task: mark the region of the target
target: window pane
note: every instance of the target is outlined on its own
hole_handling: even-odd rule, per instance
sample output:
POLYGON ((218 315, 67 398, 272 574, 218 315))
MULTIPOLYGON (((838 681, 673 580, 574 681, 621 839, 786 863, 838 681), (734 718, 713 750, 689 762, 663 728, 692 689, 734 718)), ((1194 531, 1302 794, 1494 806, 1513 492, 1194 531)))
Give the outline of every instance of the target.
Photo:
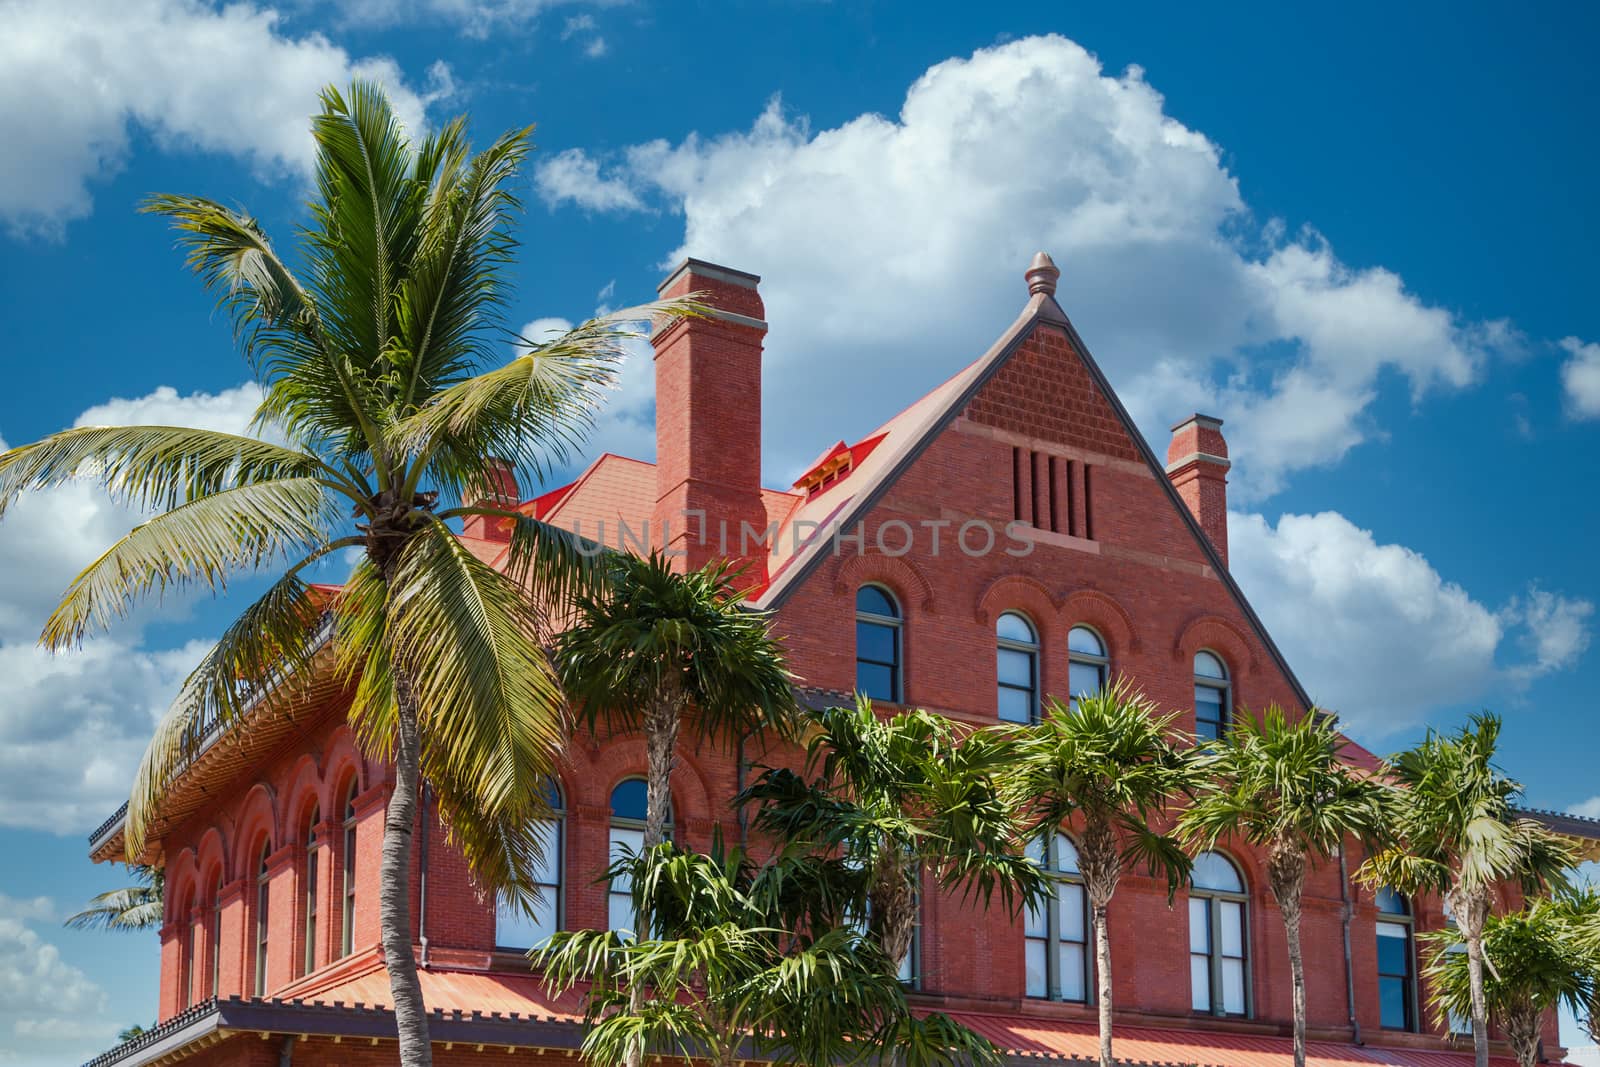
POLYGON ((1034 630, 1029 622, 1021 616, 1013 612, 1009 612, 1001 615, 997 623, 997 637, 1030 644, 1035 642, 1034 630))
POLYGON ((1078 853, 1071 839, 1064 834, 1056 834, 1056 856, 1055 869, 1060 872, 1069 873, 1079 873, 1078 853))
POLYGON ((1000 647, 997 651, 997 668, 998 682, 1021 687, 1031 687, 1033 682, 1033 668, 1034 658, 1033 654, 1000 647))
POLYGON ((1103 670, 1102 665, 1073 662, 1069 666, 1069 690, 1072 697, 1092 695, 1104 687, 1103 670))
POLYGON ((1030 906, 1025 911, 1025 935, 1029 937, 1036 937, 1043 938, 1048 937, 1046 914, 1043 910, 1037 909, 1030 906))
MULTIPOLYGON (((637 855, 643 848, 643 831, 631 828, 613 827, 610 831, 609 863, 615 863, 629 855, 637 855)), ((619 893, 631 891, 631 878, 624 872, 612 880, 612 890, 619 893)))
POLYGON ((895 671, 891 667, 858 662, 856 688, 870 699, 893 702, 898 699, 895 686, 895 671))
POLYGON ((911 983, 915 980, 914 961, 915 952, 913 950, 908 952, 898 968, 897 976, 902 983, 911 983))
POLYGON ((899 613, 893 601, 884 590, 873 586, 862 586, 858 591, 856 599, 856 607, 858 611, 893 617, 898 617, 899 613))
POLYGON ((1377 927, 1377 952, 1379 973, 1385 975, 1407 976, 1409 972, 1409 959, 1407 929, 1396 924, 1379 923, 1377 927))
POLYGON ((1190 898, 1189 905, 1190 948, 1194 953, 1210 953, 1210 931, 1209 908, 1210 901, 1202 898, 1190 898))
POLYGON ((545 889, 531 917, 520 910, 501 903, 497 906, 495 942, 498 948, 524 950, 541 946, 556 930, 555 913, 557 909, 553 889, 545 889))
POLYGON ((636 920, 630 896, 613 893, 608 896, 608 929, 620 933, 633 934, 636 920))
POLYGON ((1069 632, 1068 645, 1070 651, 1086 653, 1091 655, 1100 656, 1105 655, 1103 644, 1097 634, 1086 627, 1073 627, 1069 632))
POLYGON ((1084 888, 1080 885, 1066 883, 1058 885, 1060 936, 1063 941, 1080 942, 1086 941, 1084 888))
POLYGON ((1209 1013, 1212 1009, 1210 990, 1210 978, 1209 957, 1202 955, 1191 955, 1190 960, 1192 1000, 1193 1010, 1209 1013))
POLYGON ((644 779, 626 779, 614 788, 610 802, 613 817, 644 821, 647 815, 647 785, 644 779))
POLYGON ((1046 943, 1042 940, 1029 939, 1026 943, 1025 952, 1027 995, 1031 997, 1048 997, 1046 966, 1047 956, 1046 943))
POLYGON ((898 630, 894 627, 872 623, 858 621, 856 625, 857 658, 884 664, 894 664, 897 660, 898 630))
POLYGON ((1243 961, 1224 959, 1222 963, 1222 990, 1224 1011, 1231 1014, 1243 1014, 1245 1010, 1245 971, 1243 961))
POLYGON ((1225 721, 1225 710, 1223 704, 1223 691, 1206 686, 1195 686, 1195 710, 1197 722, 1197 732, 1210 737, 1220 736, 1219 726, 1225 721), (1211 732, 1207 733, 1208 726, 1211 732))
POLYGON ((1085 971, 1085 948, 1082 944, 1062 943, 1059 947, 1059 956, 1060 990, 1062 999, 1070 1001, 1086 1001, 1087 985, 1085 971))
POLYGON ((1002 687, 998 691, 998 715, 1001 720, 1010 722, 1027 723, 1032 721, 1034 703, 1031 692, 1027 690, 1002 687))
POLYGON ((1236 870, 1228 859, 1216 852, 1205 852, 1195 858, 1192 876, 1193 884, 1198 888, 1206 888, 1239 893, 1243 893, 1243 885, 1236 870))
POLYGON ((1195 655, 1194 666, 1195 676, 1208 678, 1223 679, 1227 677, 1226 671, 1221 662, 1217 657, 1207 652, 1200 652, 1195 655))
POLYGON ((1196 735, 1200 741, 1221 740, 1223 736, 1223 732, 1220 722, 1213 720, 1208 720, 1198 717, 1196 727, 1196 735))
POLYGON ((533 825, 532 831, 539 844, 542 854, 534 869, 534 878, 542 884, 553 884, 560 881, 560 832, 559 823, 554 820, 537 820, 533 825))
POLYGON ((1386 1028, 1405 1029, 1409 1026, 1406 1009, 1407 993, 1407 980, 1403 978, 1383 977, 1379 982, 1381 1009, 1381 1025, 1386 1028))
POLYGON ((1237 958, 1244 956, 1243 939, 1243 906, 1237 902, 1225 900, 1218 902, 1220 909, 1221 949, 1224 956, 1237 958))
POLYGON ((1377 890, 1376 901, 1378 911, 1383 913, 1399 915, 1408 915, 1409 911, 1405 898, 1389 887, 1382 887, 1377 890))

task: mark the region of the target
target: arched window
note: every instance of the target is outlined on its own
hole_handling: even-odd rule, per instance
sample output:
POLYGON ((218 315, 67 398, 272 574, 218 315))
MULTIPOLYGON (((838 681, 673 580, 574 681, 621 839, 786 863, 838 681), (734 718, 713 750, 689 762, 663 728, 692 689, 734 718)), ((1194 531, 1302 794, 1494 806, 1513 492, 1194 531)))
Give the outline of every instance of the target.
POLYGON ((1392 889, 1383 886, 1376 893, 1378 920, 1376 925, 1378 974, 1382 1027, 1410 1031, 1416 1029, 1416 995, 1414 965, 1413 919, 1407 900, 1392 889))
POLYGON ((356 895, 357 843, 357 825, 355 802, 358 790, 358 780, 352 779, 347 792, 343 811, 342 860, 342 900, 340 957, 347 956, 353 951, 353 941, 356 895))
POLYGON ((542 946, 561 926, 563 856, 563 798, 558 784, 553 780, 546 780, 545 799, 551 813, 549 817, 535 820, 531 829, 540 842, 542 858, 535 875, 539 898, 530 914, 502 900, 497 904, 495 942, 498 949, 523 952, 542 946))
POLYGON ((997 643, 997 713, 1000 720, 1017 723, 1029 723, 1037 720, 1039 707, 1038 639, 1031 623, 1017 612, 1007 612, 999 616, 996 627, 997 643))
POLYGON ((1189 903, 1192 1006, 1195 1011, 1218 1015, 1249 1015, 1249 987, 1247 941, 1247 899, 1243 881, 1234 865, 1220 853, 1208 852, 1195 857, 1189 903))
MULTIPOLYGON (((647 814, 647 784, 643 778, 629 778, 619 783, 612 792, 609 861, 613 863, 642 851, 647 814)), ((608 929, 632 935, 637 929, 637 917, 633 904, 631 878, 624 875, 612 879, 608 893, 608 929)), ((668 834, 670 838, 672 816, 670 803, 668 809, 668 834)))
POLYGON ((304 871, 304 929, 303 933, 304 949, 301 973, 308 974, 316 969, 317 900, 318 894, 318 847, 317 828, 320 820, 318 807, 314 805, 307 819, 304 837, 305 844, 304 871))
POLYGON ((899 703, 902 699, 902 638, 903 622, 899 606, 888 591, 878 586, 862 585, 856 595, 856 689, 870 699, 899 703))
POLYGON ((181 963, 183 982, 183 1002, 185 1006, 195 1003, 195 993, 198 985, 195 979, 195 970, 200 962, 197 951, 198 924, 195 915, 195 895, 192 891, 185 897, 179 913, 179 919, 184 925, 184 938, 181 963))
POLYGON ((268 861, 271 851, 271 843, 264 842, 260 853, 256 879, 255 936, 256 945, 255 959, 254 991, 256 996, 264 996, 267 988, 267 973, 269 926, 269 910, 270 888, 268 872, 268 861))
POLYGON ((1109 662, 1104 643, 1097 632, 1088 627, 1079 625, 1072 628, 1068 636, 1069 664, 1069 701, 1074 707, 1079 697, 1093 694, 1105 688, 1108 680, 1109 662))
POLYGON ((1226 666, 1219 657, 1207 650, 1195 654, 1194 666, 1196 733, 1201 740, 1218 740, 1225 735, 1232 718, 1231 688, 1226 666))
POLYGON ((222 930, 222 900, 224 881, 223 874, 219 871, 215 883, 211 901, 209 949, 211 997, 220 997, 220 969, 222 930))
POLYGON ((1076 847, 1065 834, 1057 833, 1051 840, 1040 838, 1029 844, 1028 853, 1030 859, 1055 875, 1055 898, 1043 911, 1028 908, 1025 917, 1026 996, 1087 1003, 1089 998, 1090 980, 1088 941, 1089 926, 1086 896, 1080 875, 1076 847))

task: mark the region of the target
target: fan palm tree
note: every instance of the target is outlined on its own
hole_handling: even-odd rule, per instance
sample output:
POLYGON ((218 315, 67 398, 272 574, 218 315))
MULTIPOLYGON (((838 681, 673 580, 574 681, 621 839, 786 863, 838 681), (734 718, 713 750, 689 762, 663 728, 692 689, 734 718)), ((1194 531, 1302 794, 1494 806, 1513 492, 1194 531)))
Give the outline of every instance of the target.
POLYGON ((608 874, 631 879, 636 901, 651 900, 655 911, 655 936, 636 939, 596 930, 560 931, 532 957, 555 992, 583 983, 587 1029, 582 1052, 593 1063, 614 1067, 653 1055, 707 1060, 716 1067, 729 1067, 750 1056, 822 1066, 889 1056, 904 1067, 997 1066, 1001 1059, 991 1043, 940 1013, 918 1018, 908 1010, 904 989, 886 967, 877 943, 850 926, 815 927, 807 919, 819 906, 802 898, 829 890, 815 879, 821 868, 811 855, 783 853, 756 869, 741 850, 725 848, 719 836, 708 854, 681 851, 671 842, 619 858, 608 874))
POLYGON ((1052 835, 1069 822, 1077 824, 1079 868, 1090 909, 1095 945, 1101 1067, 1114 1065, 1112 1042, 1113 987, 1108 912, 1121 875, 1136 866, 1166 880, 1170 897, 1187 878, 1192 864, 1174 835, 1159 828, 1168 804, 1195 789, 1195 765, 1171 728, 1176 715, 1161 715, 1155 705, 1121 681, 1094 694, 1079 697, 1073 707, 1051 699, 1040 722, 1018 730, 1017 758, 1008 776, 1008 791, 1029 819, 1029 836, 1052 835))
POLYGON ((1594 995, 1596 977, 1591 956, 1585 949, 1568 905, 1549 899, 1535 899, 1518 912, 1489 916, 1483 924, 1481 957, 1487 974, 1479 981, 1473 979, 1470 957, 1459 950, 1458 932, 1444 929, 1421 936, 1433 951, 1423 971, 1441 1017, 1465 1014, 1480 1002, 1510 1041, 1520 1067, 1534 1067, 1539 1060, 1540 1041, 1546 1014, 1563 1004, 1581 1013, 1594 995))
POLYGON ((1430 730, 1419 744, 1386 760, 1383 773, 1398 786, 1390 815, 1392 844, 1367 858, 1357 876, 1370 887, 1388 886, 1403 894, 1439 893, 1458 927, 1466 952, 1476 1067, 1488 1067, 1487 1009, 1484 997, 1483 935, 1498 883, 1515 882, 1529 895, 1551 886, 1562 887, 1575 858, 1563 840, 1536 821, 1516 816, 1516 804, 1522 785, 1500 772, 1493 763, 1501 725, 1498 717, 1483 713, 1452 734, 1430 730))
POLYGON ((144 1035, 149 1032, 149 1028, 144 1027, 142 1024, 133 1024, 118 1031, 117 1039, 119 1043, 126 1043, 144 1035))
POLYGON ((1207 780, 1178 821, 1179 831, 1199 849, 1212 849, 1223 837, 1240 840, 1266 853, 1267 882, 1282 915, 1290 965, 1294 1030, 1293 1051, 1295 1067, 1304 1067, 1306 1060, 1306 985, 1301 940, 1302 900, 1309 870, 1338 853, 1348 838, 1359 838, 1370 850, 1385 844, 1386 787, 1339 759, 1347 741, 1338 731, 1333 718, 1313 711, 1292 720, 1275 704, 1259 715, 1247 711, 1238 715, 1223 740, 1211 747, 1206 761, 1207 780))
POLYGON ((1001 775, 1016 753, 999 732, 963 730, 941 716, 917 709, 880 720, 868 699, 860 696, 854 706, 810 712, 805 775, 786 768, 768 769, 734 801, 738 806, 756 805, 753 827, 788 848, 838 857, 843 869, 854 874, 853 889, 838 898, 838 912, 820 917, 823 922, 864 925, 879 945, 891 974, 899 974, 914 947, 919 882, 924 873, 947 891, 959 891, 988 905, 997 894, 1012 911, 1043 901, 1047 890, 1041 871, 1024 853, 1020 823, 1001 787, 1001 775))
POLYGON ((591 727, 602 721, 613 731, 639 730, 644 735, 647 755, 647 818, 641 849, 650 850, 665 840, 670 801, 670 781, 681 731, 687 721, 705 738, 722 745, 764 730, 786 737, 794 727, 793 687, 780 643, 770 631, 768 615, 751 610, 734 584, 736 570, 721 560, 689 573, 674 572, 671 559, 658 552, 643 557, 620 553, 610 559, 610 579, 602 589, 577 596, 573 624, 557 639, 557 659, 568 696, 591 727))
POLYGON ((86 907, 65 919, 65 926, 77 929, 97 929, 123 931, 156 929, 162 924, 164 873, 161 869, 139 864, 129 864, 127 869, 135 884, 98 894, 91 898, 86 907))
POLYGON ((156 195, 145 209, 172 220, 191 267, 225 307, 263 395, 255 423, 268 439, 172 426, 84 427, 0 455, 0 513, 24 491, 92 478, 120 502, 153 514, 78 575, 44 628, 43 644, 72 646, 147 595, 195 585, 221 594, 232 576, 292 563, 229 627, 191 675, 145 753, 129 800, 126 828, 128 855, 138 858, 158 828, 163 795, 208 738, 249 714, 282 713, 314 671, 324 669, 318 623, 325 610, 334 616, 332 667, 354 693, 349 716, 368 754, 395 761, 380 864, 379 918, 404 1065, 431 1064, 428 1028, 411 945, 408 876, 420 781, 431 783, 447 826, 484 885, 529 903, 539 842, 528 828, 562 742, 562 695, 539 636, 543 610, 596 578, 596 563, 577 539, 513 509, 470 503, 501 478, 500 456, 514 470, 541 472, 580 439, 623 354, 624 323, 685 307, 657 305, 594 320, 505 361, 507 287, 515 250, 513 184, 529 148, 528 130, 512 131, 474 155, 463 117, 413 141, 376 85, 358 82, 347 95, 329 87, 311 124, 316 150, 316 192, 293 266, 249 215, 196 196, 156 195), (447 522, 471 514, 490 516, 509 532, 503 572, 489 567, 459 542, 447 522), (347 581, 330 603, 307 584, 305 569, 347 548, 359 554, 347 581))

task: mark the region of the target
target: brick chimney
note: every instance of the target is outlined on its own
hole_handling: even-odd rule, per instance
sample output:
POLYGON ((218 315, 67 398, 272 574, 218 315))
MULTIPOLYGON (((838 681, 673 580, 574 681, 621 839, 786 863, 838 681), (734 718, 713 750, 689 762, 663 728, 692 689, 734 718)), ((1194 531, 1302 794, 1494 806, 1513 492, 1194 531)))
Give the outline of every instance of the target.
POLYGON ((1221 557, 1225 566, 1228 562, 1226 475, 1230 465, 1226 441, 1221 432, 1222 420, 1196 413, 1175 425, 1167 456, 1166 472, 1170 481, 1221 557))
MULTIPOLYGON (((513 469, 506 460, 492 458, 485 461, 484 484, 470 488, 463 495, 463 505, 470 507, 478 506, 506 510, 515 509, 520 503, 520 492, 513 469)), ((463 536, 505 543, 509 542, 511 535, 511 525, 508 520, 482 515, 469 515, 463 521, 463 536)))
MULTIPOLYGON (((767 329, 758 276, 691 258, 684 261, 657 288, 662 298, 694 297, 711 309, 702 316, 659 324, 652 336, 656 386, 657 497, 651 531, 653 545, 660 545, 665 523, 668 551, 682 554, 673 562, 680 568, 695 569, 716 558, 740 559, 743 524, 758 532, 766 528, 766 516, 761 494, 761 379, 763 339, 767 329), (703 511, 703 522, 693 515, 703 511)), ((765 551, 756 548, 753 533, 747 581, 764 582, 765 551)))

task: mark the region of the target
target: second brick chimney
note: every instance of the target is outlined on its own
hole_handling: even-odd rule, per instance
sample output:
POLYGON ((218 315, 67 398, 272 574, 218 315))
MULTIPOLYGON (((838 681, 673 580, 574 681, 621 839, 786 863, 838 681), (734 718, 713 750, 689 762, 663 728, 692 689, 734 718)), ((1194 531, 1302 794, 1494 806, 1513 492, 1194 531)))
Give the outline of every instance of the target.
MULTIPOLYGON (((658 326, 650 339, 655 350, 657 495, 651 531, 652 543, 660 546, 664 523, 667 548, 676 555, 675 566, 695 569, 716 558, 740 559, 743 526, 754 530, 750 545, 767 524, 761 491, 761 390, 762 346, 767 327, 756 275, 691 258, 680 264, 657 289, 664 299, 695 295, 709 309, 703 316, 676 320, 658 326)), ((754 550, 746 581, 764 582, 765 551, 754 550)))
POLYGON ((1226 441, 1221 432, 1222 420, 1196 413, 1175 425, 1167 456, 1166 472, 1169 479, 1227 566, 1228 561, 1226 482, 1230 463, 1226 441))
MULTIPOLYGON (((485 462, 483 479, 486 484, 470 487, 463 495, 463 503, 469 507, 482 507, 510 511, 520 504, 520 491, 513 469, 507 461, 500 459, 490 459, 485 462)), ((486 515, 469 515, 464 519, 463 532, 465 536, 494 541, 510 542, 513 523, 509 520, 486 515)))

